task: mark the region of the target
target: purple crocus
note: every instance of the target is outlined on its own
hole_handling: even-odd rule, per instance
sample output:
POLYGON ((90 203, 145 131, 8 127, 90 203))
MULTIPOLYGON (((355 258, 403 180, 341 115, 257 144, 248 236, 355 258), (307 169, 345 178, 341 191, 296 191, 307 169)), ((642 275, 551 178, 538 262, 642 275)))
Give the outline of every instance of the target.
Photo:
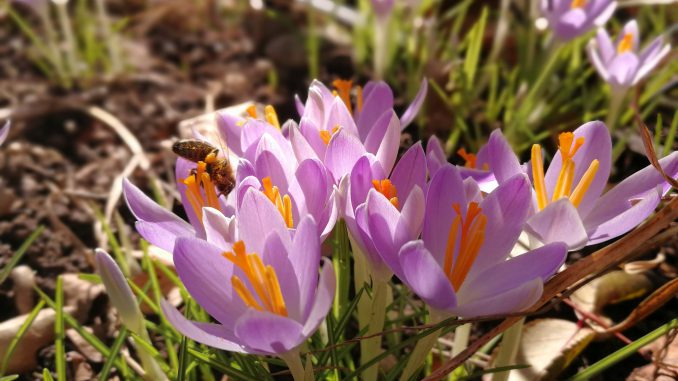
MULTIPOLYGON (((533 145, 531 162, 528 168, 534 189, 533 215, 528 219, 525 230, 534 238, 543 243, 561 241, 567 243, 571 251, 584 246, 604 242, 624 234, 645 220, 654 210, 670 187, 657 170, 650 165, 627 178, 604 194, 611 168, 611 153, 612 147, 610 134, 604 123, 595 121, 586 123, 573 132, 560 133, 559 138, 559 148, 544 175, 541 147, 537 144, 533 145)), ((495 142, 495 152, 490 158, 490 164, 499 183, 503 183, 524 170, 502 134, 498 129, 491 135, 490 140, 495 142)), ((658 161, 665 172, 672 177, 678 176, 678 153, 674 152, 658 161)))
POLYGON ((373 9, 376 15, 381 18, 386 18, 390 16, 392 11, 395 4, 395 0, 372 0, 371 3, 373 9))
POLYGON ((351 99, 352 81, 335 80, 333 84, 337 89, 336 96, 324 85, 318 81, 314 81, 309 89, 308 98, 304 106, 297 97, 297 108, 302 118, 298 126, 290 126, 289 137, 296 156, 300 161, 310 158, 318 159, 324 163, 338 184, 341 178, 349 173, 356 161, 365 153, 370 153, 376 156, 385 172, 390 172, 396 160, 400 139, 400 133, 415 117, 424 100, 428 82, 424 80, 417 95, 402 117, 398 118, 393 109, 393 92, 385 82, 368 82, 363 90, 358 86, 355 107, 351 99))
POLYGON ((0 128, 0 145, 3 144, 7 137, 9 133, 11 124, 8 120, 2 128, 0 128))
POLYGON ((631 20, 625 24, 614 44, 606 30, 602 28, 598 30, 596 38, 592 39, 587 46, 589 58, 602 78, 617 89, 624 89, 635 85, 659 64, 659 62, 670 52, 670 44, 664 44, 664 36, 659 36, 643 50, 639 52, 640 36, 636 20, 631 20))
MULTIPOLYGON (((526 174, 516 174, 483 199, 478 192, 469 197, 458 169, 447 163, 432 178, 426 197, 422 238, 408 242, 398 250, 380 250, 384 260, 398 277, 405 283, 436 312, 445 316, 470 317, 515 312, 528 308, 541 296, 544 281, 556 272, 565 259, 567 249, 563 243, 552 243, 514 258, 509 258, 509 254, 516 243, 528 216, 531 204, 530 184, 526 174)), ((374 198, 369 201, 368 214, 370 232, 378 245, 389 245, 394 242, 400 229, 386 201, 374 198)))
POLYGON ((366 154, 358 160, 350 172, 350 176, 343 179, 340 188, 349 188, 339 193, 346 195, 342 201, 343 217, 353 242, 365 256, 369 263, 372 276, 383 281, 389 280, 392 274, 381 258, 368 226, 370 222, 367 205, 371 199, 378 199, 390 205, 389 214, 394 226, 398 225, 398 235, 388 248, 385 246, 379 247, 383 250, 396 250, 406 242, 417 238, 421 231, 423 221, 424 197, 426 186, 426 163, 425 154, 420 141, 408 149, 398 162, 389 177, 377 159, 372 154, 366 154))
MULTIPOLYGON (((292 236, 277 209, 261 192, 249 188, 244 197, 237 220, 239 240, 218 246, 204 240, 188 237, 178 238, 174 249, 174 259, 177 273, 191 295, 217 322, 213 323, 190 321, 166 301, 162 303, 162 309, 169 322, 182 334, 198 342, 227 351, 264 355, 284 356, 297 350, 316 330, 331 308, 335 291, 335 276, 331 262, 326 258, 318 276, 321 259, 319 239, 315 222, 311 216, 305 216, 292 236)), ((218 232, 222 227, 216 225, 209 228, 218 232)))
POLYGON ((595 27, 604 25, 612 15, 617 5, 616 1, 610 0, 541 0, 541 11, 543 15, 548 21, 556 39, 563 41, 569 41, 587 32, 595 27))

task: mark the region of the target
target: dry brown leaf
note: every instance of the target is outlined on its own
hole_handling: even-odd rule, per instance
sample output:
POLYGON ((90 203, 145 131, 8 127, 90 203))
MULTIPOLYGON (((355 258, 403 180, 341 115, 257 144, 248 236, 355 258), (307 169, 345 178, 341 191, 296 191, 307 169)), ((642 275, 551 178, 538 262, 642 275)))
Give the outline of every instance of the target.
POLYGON ((20 265, 13 269, 9 276, 13 282, 13 288, 15 304, 20 315, 30 313, 33 309, 35 305, 35 294, 34 290, 35 282, 35 273, 28 265, 20 265))
MULTIPOLYGON (((103 362, 103 355, 95 348, 90 344, 74 329, 70 328, 65 331, 66 335, 73 345, 77 348, 78 352, 90 361, 97 362, 103 362)), ((93 329, 85 325, 84 329, 90 333, 93 333, 93 329)))
POLYGON ((678 335, 669 333, 658 340, 654 341, 640 350, 652 353, 653 362, 645 366, 636 369, 628 376, 627 381, 675 381, 678 377, 678 335))
POLYGON ((641 297, 652 289, 652 283, 646 275, 642 274, 630 274, 624 271, 619 270, 610 272, 600 277, 595 279, 577 290, 571 295, 571 300, 582 310, 598 315, 601 313, 604 306, 635 298, 641 297))
POLYGON ((566 320, 556 319, 540 319, 529 322, 524 326, 521 341, 515 363, 529 365, 530 367, 511 371, 509 381, 548 380, 557 379, 558 375, 569 366, 573 359, 581 353, 595 336, 595 332, 589 328, 581 328, 575 323, 566 320))

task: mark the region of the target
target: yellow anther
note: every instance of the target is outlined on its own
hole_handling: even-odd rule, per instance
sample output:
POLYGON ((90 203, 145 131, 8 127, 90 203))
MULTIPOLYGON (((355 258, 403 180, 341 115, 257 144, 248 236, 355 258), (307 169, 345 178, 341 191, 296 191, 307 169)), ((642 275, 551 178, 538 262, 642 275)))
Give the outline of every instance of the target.
POLYGON ((633 46, 633 34, 631 33, 625 33, 623 37, 619 43, 617 47, 617 52, 620 54, 632 50, 633 46))
POLYGON ((257 118, 257 113, 256 106, 252 104, 253 105, 248 106, 246 110, 249 116, 255 119, 257 118))
POLYGON ((382 180, 372 180, 372 184, 377 191, 386 197, 393 206, 397 209, 399 209, 399 203, 397 195, 397 191, 396 188, 389 179, 384 179, 382 180))
POLYGON ((460 148, 457 152, 458 155, 462 157, 465 161, 465 167, 470 168, 476 168, 477 164, 477 157, 475 154, 467 152, 464 148, 460 148))
POLYGON ((284 220, 287 227, 293 229, 294 225, 292 210, 292 205, 290 196, 288 195, 281 196, 278 186, 273 186, 270 176, 262 179, 262 185, 264 189, 262 191, 267 197, 277 208, 284 220))
POLYGON ((571 9, 580 8, 586 6, 587 2, 586 0, 572 0, 571 5, 571 9))
POLYGON ((264 110, 265 112, 265 117, 267 122, 275 127, 280 130, 281 128, 277 114, 273 106, 271 105, 267 105, 264 110))
POLYGON ((470 203, 465 217, 462 218, 459 204, 454 204, 453 208, 457 215, 455 217, 449 230, 444 262, 443 269, 455 291, 458 291, 466 278, 482 246, 485 236, 485 228, 487 221, 487 217, 481 213, 482 210, 476 202, 470 203), (454 256, 457 239, 457 235, 459 235, 459 244, 456 257, 454 256))
POLYGON ((591 184, 599 167, 599 161, 595 158, 591 163, 589 167, 584 174, 570 197, 572 204, 576 207, 578 207, 591 184))
POLYGON ((283 316, 288 315, 285 303, 277 276, 272 266, 265 266, 259 256, 255 253, 247 254, 244 242, 239 240, 233 246, 233 252, 224 252, 222 255, 242 271, 254 291, 254 295, 237 275, 232 276, 231 281, 233 288, 246 305, 261 311, 265 310, 269 312, 283 316), (254 296, 255 293, 259 300, 258 302, 254 296))
POLYGON ((357 86, 356 103, 356 105, 358 112, 361 112, 363 107, 363 90, 361 86, 357 86))
POLYGON ((319 133, 320 137, 326 146, 327 145, 328 145, 330 141, 332 136, 338 132, 339 128, 339 126, 334 126, 331 131, 325 130, 320 130, 319 133))
POLYGON ((335 88, 339 96, 347 107, 348 111, 352 114, 352 108, 350 96, 350 92, 352 87, 352 80, 347 80, 335 79, 332 84, 335 88))
POLYGON ((539 144, 533 144, 531 151, 531 158, 532 174, 535 191, 536 193, 538 206, 539 210, 543 209, 547 205, 548 201, 545 185, 544 173, 543 168, 543 161, 542 157, 541 148, 539 144))

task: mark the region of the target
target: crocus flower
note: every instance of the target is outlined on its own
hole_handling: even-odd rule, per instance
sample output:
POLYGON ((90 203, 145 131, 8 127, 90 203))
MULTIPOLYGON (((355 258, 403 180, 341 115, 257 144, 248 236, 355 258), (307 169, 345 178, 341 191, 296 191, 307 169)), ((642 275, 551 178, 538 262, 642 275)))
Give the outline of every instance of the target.
POLYGON ((350 173, 350 177, 343 179, 340 188, 348 187, 347 191, 339 193, 347 196, 342 202, 344 219, 353 242, 359 248, 369 262, 372 275, 380 280, 387 281, 392 274, 379 255, 378 250, 396 250, 406 242, 417 238, 421 231, 423 221, 424 195, 426 184, 426 163, 424 151, 420 142, 409 148, 398 162, 389 177, 373 154, 366 154, 357 161, 350 173), (398 234, 394 241, 377 247, 368 228, 369 221, 367 204, 368 200, 376 198, 390 205, 389 214, 394 227, 398 225, 398 234))
POLYGON ((304 106, 297 98, 297 108, 301 116, 299 126, 290 126, 289 137, 296 156, 300 161, 309 158, 316 158, 322 161, 331 172, 337 185, 344 175, 348 174, 355 163, 364 153, 370 153, 376 156, 385 171, 390 172, 396 160, 400 139, 400 133, 415 117, 424 100, 427 87, 425 79, 413 102, 399 120, 393 109, 393 94, 389 86, 383 82, 368 82, 364 89, 357 87, 355 108, 351 100, 352 81, 335 80, 333 84, 337 89, 336 96, 319 81, 314 81, 309 90, 308 98, 304 106))
MULTIPOLYGON (((462 158, 465 162, 463 166, 457 166, 463 179, 472 178, 482 192, 488 193, 496 188, 497 182, 490 167, 489 155, 495 151, 492 147, 492 143, 488 143, 480 148, 477 154, 471 152, 467 152, 465 148, 461 148, 457 151, 457 155, 462 158)), ((429 138, 426 149, 427 165, 430 179, 434 176, 438 169, 442 168, 447 162, 447 157, 438 138, 434 135, 429 138)))
MULTIPOLYGON (((559 148, 544 175, 542 151, 538 144, 533 145, 531 162, 529 168, 534 189, 533 215, 527 220, 526 230, 531 236, 543 243, 563 241, 573 250, 589 245, 604 242, 624 234, 639 224, 652 213, 670 187, 656 169, 649 166, 630 176, 604 194, 611 168, 611 137, 604 123, 596 121, 585 123, 573 132, 559 134, 559 148)), ((500 185, 516 174, 524 172, 501 132, 497 129, 489 139, 495 141, 496 152, 489 160, 500 185)), ((678 153, 674 152, 659 161, 665 172, 672 177, 678 176, 678 153)))
MULTIPOLYGON (((253 153, 248 155, 253 161, 243 158, 239 161, 236 176, 238 187, 236 197, 238 206, 242 197, 249 188, 254 188, 264 193, 277 208, 283 217, 288 228, 294 229, 303 215, 311 215, 318 222, 319 234, 322 242, 331 231, 336 221, 338 212, 335 200, 335 194, 332 177, 319 160, 315 159, 307 159, 300 163, 291 152, 285 152, 277 141, 270 134, 265 134, 259 141, 253 153)), ((281 144, 290 145, 286 140, 281 144)))
POLYGON ((2 128, 0 128, 0 146, 5 141, 9 133, 11 124, 8 120, 2 128))
MULTIPOLYGON (((527 218, 531 203, 530 183, 526 175, 518 174, 499 186, 484 199, 478 194, 468 199, 464 184, 458 169, 451 164, 447 164, 433 176, 427 193, 422 238, 407 243, 398 251, 380 250, 384 260, 401 280, 405 283, 435 311, 445 316, 470 317, 515 312, 528 308, 541 296, 544 281, 557 271, 566 257, 566 246, 561 243, 552 243, 514 258, 509 258, 509 254, 516 243, 527 218)), ((368 209, 369 229, 373 236, 385 236, 383 241, 393 241, 398 230, 394 220, 389 217, 388 204, 376 198, 371 200, 368 209)))
POLYGON ((395 4, 395 0, 372 0, 371 3, 373 9, 376 15, 381 18, 385 18, 389 17, 395 4))
MULTIPOLYGON (((150 338, 146 329, 143 315, 139 307, 138 302, 120 269, 110 255, 101 249, 97 249, 95 256, 96 265, 102 281, 105 287, 111 303, 116 309, 122 322, 128 329, 136 334, 146 341, 150 343, 150 338)), ((162 381, 168 379, 153 356, 144 346, 138 346, 137 351, 145 370, 150 379, 162 381)))
POLYGON ((670 51, 670 44, 664 44, 663 36, 659 36, 641 52, 639 48, 640 36, 637 23, 634 19, 625 24, 614 44, 605 29, 601 28, 597 31, 597 36, 589 42, 587 49, 589 57, 601 77, 615 88, 624 89, 633 86, 654 69, 657 65, 670 51))
MULTIPOLYGON (((321 260, 319 239, 315 222, 311 216, 303 217, 292 237, 276 207, 259 191, 250 188, 245 195, 237 221, 239 240, 218 246, 204 240, 188 237, 178 238, 174 249, 174 259, 177 273, 191 295, 218 323, 210 323, 190 321, 166 301, 161 304, 166 318, 179 332, 196 341, 213 347, 235 352, 265 355, 282 355, 294 351, 316 330, 331 308, 335 291, 335 277, 331 261, 326 259, 318 277, 318 271, 321 260)), ((218 232, 222 227, 218 224, 208 223, 209 229, 218 232)))
POLYGON ((612 15, 617 5, 616 1, 610 0, 541 0, 541 11, 543 15, 548 21, 556 38, 562 41, 569 41, 587 32, 597 26, 603 26, 612 15))

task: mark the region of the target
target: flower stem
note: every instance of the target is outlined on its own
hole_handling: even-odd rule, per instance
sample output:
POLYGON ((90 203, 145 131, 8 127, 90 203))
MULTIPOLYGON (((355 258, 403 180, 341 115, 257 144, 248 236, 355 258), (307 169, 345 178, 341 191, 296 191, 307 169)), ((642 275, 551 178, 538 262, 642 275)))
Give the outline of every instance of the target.
POLYGON ((79 71, 76 49, 76 44, 73 30, 67 7, 67 1, 59 1, 54 3, 56 4, 58 18, 60 26, 65 42, 66 57, 68 65, 69 76, 74 77, 79 71))
MULTIPOLYGON (((399 380, 402 381, 408 381, 415 373, 419 369, 434 346, 443 330, 440 329, 426 336, 418 341, 409 357, 407 364, 399 380)), ((429 310, 429 324, 436 324, 443 320, 443 316, 435 311, 430 309, 429 310)))
POLYGON ((349 305, 348 301, 348 297, 350 285, 351 272, 350 265, 350 254, 348 236, 345 223, 342 219, 336 225, 334 234, 336 243, 335 250, 333 257, 333 263, 337 279, 337 285, 335 297, 333 305, 333 312, 335 319, 339 320, 343 316, 346 306, 349 305))
POLYGON ((457 355, 467 348, 469 340, 472 324, 468 323, 459 326, 455 329, 454 342, 453 341, 452 355, 453 357, 457 355))
MULTIPOLYGON (((501 345, 500 345, 494 367, 501 367, 513 365, 515 361, 516 356, 521 339, 523 326, 524 326, 525 318, 521 319, 505 331, 501 345)), ((498 372, 493 374, 492 381, 505 381, 509 378, 510 371, 505 371, 503 372, 498 372)))
MULTIPOLYGON (((373 335, 383 331, 386 310, 386 306, 388 283, 384 281, 373 280, 372 299, 372 303, 365 309, 369 314, 366 318, 368 326, 366 335, 373 335)), ((381 353, 381 348, 382 336, 378 336, 367 339, 361 341, 361 364, 365 364, 381 353)), ((378 364, 374 364, 363 372, 362 380, 371 381, 376 380, 378 375, 378 364)), ((365 327, 360 327, 361 330, 365 327)))
POLYGON ((118 47, 118 43, 117 36, 112 33, 110 25, 111 25, 109 17, 103 0, 97 0, 96 2, 97 13, 102 33, 107 45, 111 62, 111 67, 113 74, 118 74, 122 71, 122 66, 120 54, 118 47))
POLYGON ((388 53, 388 32, 390 16, 383 17, 376 15, 374 22, 374 52, 373 65, 375 79, 383 79, 385 73, 388 53))
POLYGON ((300 354, 298 349, 296 349, 291 351, 284 354, 278 355, 287 365, 289 369, 292 374, 294 381, 305 381, 305 370, 301 360, 300 354))
POLYGON ((621 109, 626 93, 626 89, 612 87, 611 93, 610 104, 608 111, 607 117, 605 123, 610 131, 614 131, 621 109))

